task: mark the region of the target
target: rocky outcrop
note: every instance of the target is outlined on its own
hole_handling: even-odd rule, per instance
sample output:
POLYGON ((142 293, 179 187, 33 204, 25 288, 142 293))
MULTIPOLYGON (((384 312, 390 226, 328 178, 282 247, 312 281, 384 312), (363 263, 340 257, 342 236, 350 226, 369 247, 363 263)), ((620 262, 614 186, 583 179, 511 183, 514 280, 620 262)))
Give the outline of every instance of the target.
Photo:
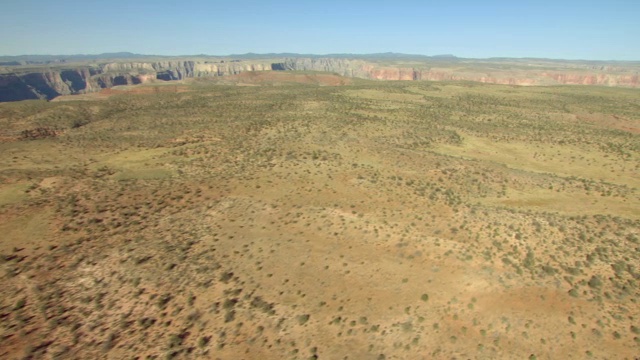
POLYGON ((118 85, 140 84, 156 76, 121 74, 102 74, 94 69, 85 68, 56 71, 33 72, 24 74, 8 74, 0 75, 0 101, 14 101, 30 99, 51 99, 61 95, 79 94, 91 92, 118 85))
POLYGON ((139 62, 130 63, 126 62, 118 62, 103 64, 100 68, 101 73, 108 74, 121 73, 133 73, 150 75, 154 75, 156 79, 165 80, 180 80, 190 78, 233 75, 248 71, 263 71, 272 69, 272 64, 269 62, 237 62, 177 61, 160 61, 158 62, 147 62, 143 63, 139 62))
POLYGON ((368 73, 370 79, 385 80, 421 80, 421 72, 410 68, 371 68, 368 73))
POLYGON ((191 78, 220 76, 233 75, 248 71, 262 71, 271 70, 271 63, 248 63, 232 62, 222 63, 200 62, 186 61, 184 62, 165 62, 152 64, 157 74, 157 79, 166 80, 181 80, 187 78, 191 78))
POLYGON ((430 81, 469 81, 486 83, 508 85, 528 86, 533 85, 549 85, 543 83, 542 79, 536 79, 533 73, 528 76, 522 76, 505 74, 500 76, 498 76, 487 74, 481 74, 469 72, 465 73, 456 72, 444 69, 433 69, 426 71, 420 71, 420 79, 430 81))
POLYGON ((14 74, 9 74, 7 75, 0 75, 0 101, 15 101, 31 99, 39 99, 38 95, 18 76, 14 74))
POLYGON ((341 76, 363 78, 370 78, 370 75, 368 71, 371 64, 361 60, 334 59, 330 58, 321 58, 317 59, 303 58, 296 58, 294 59, 286 59, 282 62, 272 64, 271 68, 274 70, 291 71, 318 71, 335 73, 341 76))
POLYGON ((383 66, 363 60, 335 58, 290 58, 277 62, 253 60, 249 61, 221 60, 217 61, 187 60, 135 61, 117 61, 66 69, 44 69, 40 71, 20 72, 19 68, 12 68, 13 74, 4 69, 4 74, 0 71, 0 101, 12 101, 28 99, 51 99, 61 95, 88 93, 115 86, 140 84, 158 80, 172 81, 192 78, 234 75, 249 71, 317 71, 334 73, 342 76, 367 79, 412 81, 417 80, 440 81, 471 81, 487 83, 514 85, 558 85, 562 84, 640 87, 640 79, 637 67, 629 69, 622 66, 584 65, 566 66, 567 71, 544 71, 534 67, 527 69, 522 66, 515 70, 491 70, 491 62, 484 61, 477 66, 465 67, 456 62, 456 68, 438 67, 430 67, 426 61, 423 68, 383 66), (477 68, 489 70, 484 71, 472 70, 477 68))
POLYGON ((596 85, 615 86, 638 87, 640 81, 640 77, 638 74, 632 75, 621 75, 599 74, 562 73, 551 73, 545 72, 541 75, 552 79, 559 84, 576 85, 596 85))
POLYGON ((78 94, 93 92, 105 88, 121 85, 135 85, 157 80, 181 80, 189 78, 225 76, 237 74, 248 71, 271 71, 273 63, 269 62, 222 62, 188 61, 126 62, 114 62, 101 64, 96 66, 57 70, 46 70, 33 72, 0 74, 0 101, 13 101, 29 99, 51 99, 61 95, 78 94))
POLYGON ((640 87, 640 78, 638 72, 630 74, 624 74, 629 70, 618 67, 612 67, 600 66, 596 69, 592 66, 580 71, 559 72, 531 70, 478 72, 474 71, 439 68, 422 69, 399 67, 382 67, 359 60, 333 59, 289 59, 281 63, 273 64, 273 70, 322 71, 334 72, 344 76, 383 80, 406 80, 449 81, 469 81, 498 84, 527 86, 534 85, 591 85, 640 87))

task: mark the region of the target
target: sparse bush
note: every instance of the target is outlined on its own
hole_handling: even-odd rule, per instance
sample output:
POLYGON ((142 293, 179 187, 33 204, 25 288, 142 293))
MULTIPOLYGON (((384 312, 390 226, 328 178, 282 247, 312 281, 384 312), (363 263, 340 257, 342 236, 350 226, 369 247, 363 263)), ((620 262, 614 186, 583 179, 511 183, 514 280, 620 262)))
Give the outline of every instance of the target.
POLYGON ((297 318, 298 323, 299 325, 303 325, 309 321, 310 315, 309 314, 305 314, 303 315, 299 315, 297 318))

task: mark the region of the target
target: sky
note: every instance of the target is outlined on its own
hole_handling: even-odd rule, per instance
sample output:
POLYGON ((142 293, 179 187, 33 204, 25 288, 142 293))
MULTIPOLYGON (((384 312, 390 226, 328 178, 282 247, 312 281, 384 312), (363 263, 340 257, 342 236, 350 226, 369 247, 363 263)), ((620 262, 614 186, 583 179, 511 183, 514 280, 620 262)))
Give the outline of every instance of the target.
POLYGON ((237 1, 119 0, 104 1, 86 0, 1 0, 0 5, 0 55, 49 54, 94 54, 125 51, 153 55, 217 55, 288 52, 314 54, 346 53, 361 54, 387 52, 430 55, 448 54, 472 58, 503 57, 525 57, 598 60, 640 60, 640 0, 554 0, 510 0, 376 1, 322 0, 237 1))

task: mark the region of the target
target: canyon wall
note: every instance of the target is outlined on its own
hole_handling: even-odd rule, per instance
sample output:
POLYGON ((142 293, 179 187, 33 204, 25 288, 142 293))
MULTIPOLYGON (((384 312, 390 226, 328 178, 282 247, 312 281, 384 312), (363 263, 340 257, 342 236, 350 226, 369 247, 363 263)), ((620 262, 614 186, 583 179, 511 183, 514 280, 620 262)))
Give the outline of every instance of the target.
POLYGON ((498 70, 476 71, 452 68, 435 68, 423 69, 403 67, 381 66, 358 60, 332 59, 288 59, 281 63, 273 64, 274 70, 308 71, 325 71, 337 73, 343 76, 382 80, 416 80, 439 81, 468 81, 509 85, 521 85, 525 86, 538 85, 590 85, 640 87, 640 75, 638 71, 629 70, 617 67, 611 70, 603 66, 596 69, 592 67, 585 67, 577 70, 571 69, 559 71, 540 71, 535 69, 514 71, 510 70, 498 70))
POLYGON ((514 70, 496 70, 485 62, 478 66, 432 67, 425 63, 422 68, 383 66, 368 61, 330 58, 290 58, 279 62, 263 61, 204 61, 186 60, 109 62, 66 69, 40 69, 19 72, 19 67, 12 72, 5 67, 0 75, 0 101, 14 101, 28 99, 51 99, 60 95, 79 94, 97 91, 119 85, 134 85, 159 80, 167 81, 194 78, 233 75, 248 71, 318 71, 335 73, 347 77, 382 80, 470 81, 499 84, 518 85, 590 85, 640 87, 640 78, 638 70, 619 67, 587 66, 578 69, 570 68, 561 71, 539 70, 535 68, 514 70))
POLYGON ((104 74, 94 68, 80 68, 71 70, 31 72, 23 74, 0 74, 0 101, 16 101, 30 99, 51 99, 61 95, 67 95, 93 92, 101 89, 119 85, 140 84, 156 77, 152 75, 135 75, 123 73, 119 74, 104 74))

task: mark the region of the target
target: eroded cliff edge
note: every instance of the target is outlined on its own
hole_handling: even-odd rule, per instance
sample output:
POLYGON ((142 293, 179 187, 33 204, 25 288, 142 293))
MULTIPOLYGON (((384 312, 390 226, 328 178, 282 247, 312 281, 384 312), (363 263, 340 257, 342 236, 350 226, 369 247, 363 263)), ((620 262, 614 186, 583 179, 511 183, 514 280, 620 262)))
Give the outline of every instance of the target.
POLYGON ((407 66, 400 61, 391 65, 362 60, 327 58, 289 58, 277 60, 201 60, 117 61, 70 66, 66 68, 29 68, 7 66, 0 69, 0 101, 15 101, 29 99, 51 99, 61 95, 88 93, 115 86, 138 84, 161 80, 165 81, 233 75, 248 71, 318 71, 335 73, 342 76, 367 79, 387 80, 470 81, 514 85, 588 85, 640 87, 640 66, 632 64, 626 66, 562 62, 555 63, 546 61, 529 65, 521 61, 507 62, 503 60, 487 61, 468 61, 423 63, 407 66))
POLYGON ((132 85, 145 83, 157 80, 180 80, 188 78, 222 76, 236 74, 247 71, 258 71, 271 70, 272 62, 232 62, 164 61, 151 62, 137 61, 135 62, 111 62, 86 66, 80 66, 64 69, 15 69, 8 68, 0 69, 0 101, 13 101, 29 99, 51 99, 61 95, 88 93, 120 85, 132 85))

